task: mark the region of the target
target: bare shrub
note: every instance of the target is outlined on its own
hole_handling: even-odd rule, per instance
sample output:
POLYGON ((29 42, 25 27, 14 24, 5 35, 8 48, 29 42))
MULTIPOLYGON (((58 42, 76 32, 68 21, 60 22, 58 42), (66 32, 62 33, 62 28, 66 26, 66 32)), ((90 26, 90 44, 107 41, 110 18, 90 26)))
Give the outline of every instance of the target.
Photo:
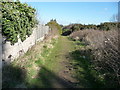
POLYGON ((114 83, 119 86, 120 84, 120 51, 118 49, 118 31, 116 30, 107 31, 91 30, 84 30, 80 31, 74 32, 69 36, 72 38, 79 37, 79 40, 89 43, 90 44, 86 47, 90 47, 92 56, 92 62, 95 66, 95 69, 99 71, 103 71, 102 72, 105 78, 113 79, 114 83))

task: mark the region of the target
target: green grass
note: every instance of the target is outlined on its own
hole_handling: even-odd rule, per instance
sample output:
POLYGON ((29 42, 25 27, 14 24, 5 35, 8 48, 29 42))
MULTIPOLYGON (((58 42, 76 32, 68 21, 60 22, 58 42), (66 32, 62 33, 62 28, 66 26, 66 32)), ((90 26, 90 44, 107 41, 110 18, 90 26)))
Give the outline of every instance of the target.
POLYGON ((38 73, 38 77, 35 79, 30 79, 30 77, 26 80, 29 81, 28 87, 42 87, 40 88, 54 87, 52 86, 52 82, 51 80, 59 77, 56 76, 56 75, 62 67, 61 68, 59 64, 60 60, 59 53, 62 53, 60 52, 62 48, 61 46, 62 42, 61 44, 61 40, 60 38, 56 41, 54 38, 51 43, 53 46, 54 44, 54 48, 52 49, 46 47, 44 48, 42 54, 41 52, 41 56, 45 59, 44 60, 40 60, 36 61, 35 63, 41 67, 40 71, 38 73), (42 61, 43 61, 45 62, 43 63, 42 61))
MULTIPOLYGON (((26 86, 31 87, 42 87, 40 88, 44 87, 42 88, 48 87, 52 87, 50 84, 49 80, 54 77, 56 76, 52 73, 57 72, 58 66, 59 66, 56 58, 56 54, 59 53, 59 40, 61 39, 55 40, 57 39, 52 39, 52 42, 50 44, 54 45, 54 48, 48 48, 47 44, 43 46, 43 53, 42 51, 41 56, 42 58, 37 60, 37 61, 34 62, 41 68, 39 72, 37 72, 37 77, 35 79, 31 79, 31 78, 30 76, 27 80, 27 83, 30 83, 26 86)), ((34 74, 34 71, 32 71, 30 72, 34 74)))
MULTIPOLYGON (((90 58, 87 57, 89 56, 84 55, 84 56, 88 58, 84 58, 80 55, 82 51, 74 50, 76 51, 74 51, 71 53, 70 53, 73 58, 71 62, 72 66, 74 66, 75 72, 73 73, 75 78, 77 78, 79 80, 78 87, 82 87, 87 88, 85 87, 90 88, 98 88, 102 87, 103 84, 101 83, 103 83, 101 78, 98 77, 99 73, 94 70, 91 63, 90 62, 90 58)), ((83 53, 81 54, 83 55, 83 53)))
POLYGON ((26 86, 31 87, 33 87, 30 85, 37 83, 38 81, 38 77, 37 77, 40 71, 39 71, 41 67, 45 64, 46 60, 45 60, 50 53, 52 49, 53 48, 48 48, 47 44, 48 46, 48 44, 55 45, 57 43, 57 39, 52 39, 52 41, 50 42, 45 43, 43 46, 43 47, 42 49, 40 45, 43 43, 38 43, 37 46, 35 46, 29 50, 28 51, 24 56, 22 56, 13 62, 12 63, 12 64, 3 68, 3 78, 6 78, 4 79, 5 81, 3 83, 4 87, 3 85, 4 89, 6 86, 7 88, 11 87, 15 87, 20 83, 24 83, 26 86), (41 54, 40 52, 41 50, 41 54), (35 48, 37 49, 34 49, 35 48), (12 77, 9 77, 10 76, 12 77))
MULTIPOLYGON (((68 37, 61 36, 57 39, 52 39, 52 42, 46 43, 41 47, 44 47, 40 49, 41 45, 41 43, 39 43, 32 49, 28 51, 25 55, 21 57, 12 64, 10 72, 6 72, 5 75, 9 74, 9 73, 13 72, 13 74, 12 76, 16 78, 13 83, 9 83, 14 79, 12 77, 11 80, 4 83, 4 85, 8 84, 7 86, 11 87, 15 87, 18 83, 24 83, 26 87, 31 88, 35 88, 33 87, 40 88, 45 88, 49 87, 50 88, 54 87, 54 83, 58 83, 64 86, 65 84, 62 83, 58 81, 60 81, 64 82, 64 81, 58 74, 60 71, 66 69, 59 63, 63 61, 68 61, 72 66, 74 70, 70 73, 72 73, 71 76, 75 78, 79 81, 76 85, 81 88, 101 88, 103 85, 103 79, 98 72, 95 71, 92 64, 91 65, 90 56, 90 52, 84 49, 86 47, 85 44, 79 41, 74 41, 72 40, 68 37), (54 46, 53 48, 49 48, 49 45, 53 45, 54 46), (69 58, 69 62, 66 58, 66 56, 67 54, 69 58), (41 50, 41 54, 40 52, 41 50), (25 61, 22 61, 23 60, 25 61)), ((8 77, 9 75, 6 77, 8 77)))

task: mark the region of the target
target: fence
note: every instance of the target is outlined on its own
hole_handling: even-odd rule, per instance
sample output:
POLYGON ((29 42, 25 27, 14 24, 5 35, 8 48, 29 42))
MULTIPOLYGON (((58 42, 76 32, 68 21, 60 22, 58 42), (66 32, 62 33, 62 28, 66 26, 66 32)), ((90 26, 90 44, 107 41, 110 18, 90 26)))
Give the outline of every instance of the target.
POLYGON ((41 41, 44 39, 45 35, 49 33, 50 29, 48 26, 45 26, 40 24, 35 28, 33 29, 33 33, 29 36, 31 37, 26 37, 28 38, 24 41, 23 42, 19 39, 18 38, 18 42, 13 45, 9 44, 11 43, 9 42, 8 41, 4 43, 5 40, 3 38, 2 42, 3 40, 2 49, 2 60, 8 63, 12 61, 22 55, 28 51, 28 49, 32 47, 36 42, 41 41))

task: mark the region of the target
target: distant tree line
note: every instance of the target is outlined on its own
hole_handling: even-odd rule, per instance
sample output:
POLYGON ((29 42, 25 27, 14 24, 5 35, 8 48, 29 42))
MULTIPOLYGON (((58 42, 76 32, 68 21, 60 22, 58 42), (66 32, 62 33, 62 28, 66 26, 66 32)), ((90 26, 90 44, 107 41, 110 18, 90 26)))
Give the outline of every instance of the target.
POLYGON ((101 30, 106 31, 115 29, 119 28, 117 27, 120 26, 120 23, 114 22, 104 22, 106 23, 102 23, 99 25, 89 24, 87 25, 83 24, 85 25, 81 24, 71 24, 67 26, 64 26, 62 29, 62 34, 64 35, 68 35, 75 31, 82 30, 90 29, 95 30, 101 30))

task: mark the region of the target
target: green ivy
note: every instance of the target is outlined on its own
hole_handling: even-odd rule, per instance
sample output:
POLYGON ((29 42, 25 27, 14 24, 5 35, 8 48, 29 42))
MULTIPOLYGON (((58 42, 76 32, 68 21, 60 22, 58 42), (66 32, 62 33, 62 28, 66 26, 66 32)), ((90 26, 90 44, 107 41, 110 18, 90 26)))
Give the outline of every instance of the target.
POLYGON ((1 17, 2 25, 2 33, 6 38, 6 40, 11 42, 11 44, 13 44, 17 42, 18 40, 18 35, 21 40, 22 41, 23 41, 27 38, 26 37, 31 35, 32 33, 32 28, 36 26, 38 23, 37 19, 36 18, 36 13, 35 15, 36 10, 30 6, 27 5, 29 4, 23 3, 22 3, 19 1, 15 2, 4 2, 0 3, 2 4, 2 19, 1 17))

